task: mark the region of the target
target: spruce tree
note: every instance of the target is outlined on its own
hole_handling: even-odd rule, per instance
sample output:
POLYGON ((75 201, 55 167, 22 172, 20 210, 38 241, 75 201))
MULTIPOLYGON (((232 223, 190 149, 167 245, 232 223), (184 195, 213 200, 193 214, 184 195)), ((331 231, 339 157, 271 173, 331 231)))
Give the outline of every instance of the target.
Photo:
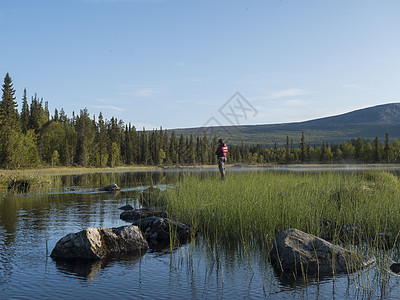
POLYGON ((96 133, 96 140, 98 148, 99 160, 99 166, 102 167, 106 164, 108 159, 107 152, 107 130, 105 122, 101 111, 99 114, 96 133))
POLYGON ((286 152, 286 162, 289 162, 290 160, 290 141, 288 135, 286 138, 286 148, 285 146, 286 152))
POLYGON ((2 93, 3 91, 2 100, 0 103, 0 134, 2 138, 0 140, 0 163, 2 167, 10 168, 17 167, 15 158, 18 154, 18 149, 15 149, 15 139, 17 138, 16 134, 20 131, 19 124, 19 117, 17 109, 17 104, 15 100, 15 92, 11 78, 8 73, 7 73, 4 79, 4 83, 2 87, 2 93))
POLYGON ((304 132, 302 132, 301 143, 301 161, 303 164, 306 160, 306 148, 305 141, 304 132))
POLYGON ((8 129, 12 129, 17 130, 18 121, 18 117, 17 104, 15 100, 15 89, 13 88, 13 84, 11 78, 8 73, 7 73, 4 79, 4 83, 2 89, 3 94, 2 96, 2 100, 0 103, 0 124, 3 128, 8 129))
POLYGON ((176 136, 175 131, 172 131, 171 137, 170 139, 169 152, 169 156, 171 163, 175 164, 178 163, 178 159, 177 144, 176 136))
POLYGON ((185 163, 186 159, 186 148, 185 139, 183 134, 181 134, 179 139, 178 148, 178 159, 180 164, 181 164, 185 163))
POLYGON ((385 138, 384 155, 385 162, 389 162, 390 158, 389 155, 390 157, 389 153, 390 149, 390 142, 388 130, 386 132, 385 138))
POLYGON ((381 158, 381 145, 377 136, 374 141, 374 162, 380 162, 381 158))
POLYGON ((143 128, 140 139, 141 151, 141 163, 145 165, 147 165, 149 161, 150 155, 149 151, 148 142, 147 136, 145 128, 143 128))
POLYGON ((89 114, 87 108, 80 111, 80 115, 78 116, 76 120, 77 140, 76 157, 75 161, 80 165, 86 167, 88 166, 89 158, 91 153, 90 151, 92 148, 95 135, 95 126, 94 121, 90 120, 89 114))
POLYGON ((29 128, 29 115, 30 117, 29 106, 27 100, 27 94, 26 89, 25 87, 22 100, 21 117, 21 124, 22 132, 25 134, 29 128))
POLYGON ((188 160, 190 164, 195 164, 196 160, 196 148, 194 144, 194 140, 192 135, 190 135, 190 137, 188 147, 188 160))
POLYGON ((127 125, 126 124, 125 133, 125 147, 124 145, 125 151, 125 162, 127 165, 131 165, 133 162, 133 148, 131 132, 131 125, 129 122, 129 126, 127 125))

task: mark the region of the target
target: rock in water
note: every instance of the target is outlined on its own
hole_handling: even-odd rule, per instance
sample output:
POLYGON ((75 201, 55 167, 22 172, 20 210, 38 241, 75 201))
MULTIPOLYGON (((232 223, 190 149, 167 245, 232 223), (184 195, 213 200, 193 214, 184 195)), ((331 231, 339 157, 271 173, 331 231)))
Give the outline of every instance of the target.
POLYGON ((332 244, 327 241, 310 234, 301 231, 296 229, 287 229, 279 234, 276 238, 274 246, 270 253, 272 265, 279 272, 315 275, 331 275, 341 273, 350 273, 362 269, 375 261, 375 260, 332 244))
POLYGON ((55 246, 51 254, 51 257, 56 258, 69 258, 100 259, 112 254, 135 253, 145 253, 148 248, 148 244, 141 231, 137 226, 132 225, 115 228, 89 228, 76 233, 71 233, 60 239, 55 246))
POLYGON ((99 189, 101 191, 117 191, 121 189, 116 183, 111 183, 113 184, 110 184, 104 187, 99 189))
POLYGON ((139 220, 143 220, 153 216, 165 218, 167 218, 167 212, 163 211, 156 211, 151 209, 145 208, 141 208, 143 209, 129 210, 125 210, 124 208, 124 212, 121 213, 120 218, 121 219, 125 221, 134 223, 135 222, 139 220))
POLYGON ((128 205, 125 205, 121 207, 118 208, 121 210, 128 211, 132 211, 134 209, 131 205, 127 204, 128 205))
POLYGON ((142 209, 121 212, 120 219, 131 222, 135 225, 139 226, 143 232, 149 244, 149 247, 156 250, 161 249, 169 245, 171 241, 175 244, 176 243, 182 244, 188 241, 191 236, 191 228, 187 225, 167 218, 167 212, 163 211, 155 211, 146 208, 142 209))
POLYGON ((393 272, 398 273, 400 272, 400 263, 394 263, 390 266, 390 270, 393 272))

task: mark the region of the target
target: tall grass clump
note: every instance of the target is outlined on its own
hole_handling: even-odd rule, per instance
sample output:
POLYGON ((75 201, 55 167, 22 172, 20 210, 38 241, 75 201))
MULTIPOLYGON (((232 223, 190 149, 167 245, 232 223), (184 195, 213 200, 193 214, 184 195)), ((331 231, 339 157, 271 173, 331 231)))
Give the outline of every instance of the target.
POLYGON ((364 237, 372 241, 381 233, 389 232, 396 235, 400 228, 400 220, 398 216, 400 209, 400 183, 395 175, 382 171, 351 173, 329 172, 302 173, 286 172, 260 172, 255 171, 247 173, 230 173, 225 180, 220 181, 217 175, 201 178, 195 174, 186 174, 176 187, 169 189, 166 194, 167 210, 173 218, 189 224, 210 240, 224 243, 228 245, 240 245, 246 247, 260 246, 269 248, 278 233, 288 228, 295 228, 322 237, 326 236, 324 224, 329 223, 328 233, 333 240, 356 244, 364 237), (352 228, 355 233, 342 235, 346 228, 352 228))
POLYGON ((46 189, 51 183, 49 179, 42 176, 37 173, 26 172, 22 171, 17 171, 9 172, 9 170, 0 170, 0 195, 11 192, 12 193, 25 193, 33 191, 45 191, 46 189))

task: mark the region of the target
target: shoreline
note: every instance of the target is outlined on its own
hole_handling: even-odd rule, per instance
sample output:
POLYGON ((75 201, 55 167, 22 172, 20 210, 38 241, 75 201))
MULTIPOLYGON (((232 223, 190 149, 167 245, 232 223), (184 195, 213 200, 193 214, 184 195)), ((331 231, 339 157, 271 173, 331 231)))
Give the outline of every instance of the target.
MULTIPOLYGON (((0 169, 0 177, 9 177, 30 176, 37 175, 41 176, 70 175, 75 175, 101 173, 141 172, 158 171, 163 171, 196 170, 204 169, 208 170, 213 169, 218 169, 218 165, 177 165, 173 166, 123 166, 111 168, 110 167, 98 168, 70 167, 57 167, 53 168, 49 167, 26 169, 9 170, 7 169, 0 169)), ((344 163, 342 164, 290 164, 286 165, 282 164, 260 164, 256 165, 242 164, 227 164, 226 167, 230 169, 253 169, 262 168, 274 170, 324 170, 371 170, 385 169, 394 170, 400 169, 400 164, 372 164, 350 163, 344 163)))

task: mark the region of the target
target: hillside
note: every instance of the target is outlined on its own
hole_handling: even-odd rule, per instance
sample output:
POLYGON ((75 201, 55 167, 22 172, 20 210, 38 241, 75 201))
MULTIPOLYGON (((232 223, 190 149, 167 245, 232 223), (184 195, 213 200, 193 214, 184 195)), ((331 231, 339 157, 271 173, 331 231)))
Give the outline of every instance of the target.
POLYGON ((341 143, 350 139, 359 137, 372 140, 377 137, 383 142, 387 129, 391 139, 400 139, 400 103, 391 103, 357 110, 339 115, 302 122, 264 125, 249 125, 200 128, 179 129, 175 129, 176 134, 193 135, 205 134, 210 137, 214 135, 225 138, 232 145, 241 143, 260 144, 270 147, 277 143, 278 147, 286 143, 286 135, 296 144, 300 143, 301 135, 303 131, 307 143, 316 144, 320 144, 324 141, 330 143, 341 143))

